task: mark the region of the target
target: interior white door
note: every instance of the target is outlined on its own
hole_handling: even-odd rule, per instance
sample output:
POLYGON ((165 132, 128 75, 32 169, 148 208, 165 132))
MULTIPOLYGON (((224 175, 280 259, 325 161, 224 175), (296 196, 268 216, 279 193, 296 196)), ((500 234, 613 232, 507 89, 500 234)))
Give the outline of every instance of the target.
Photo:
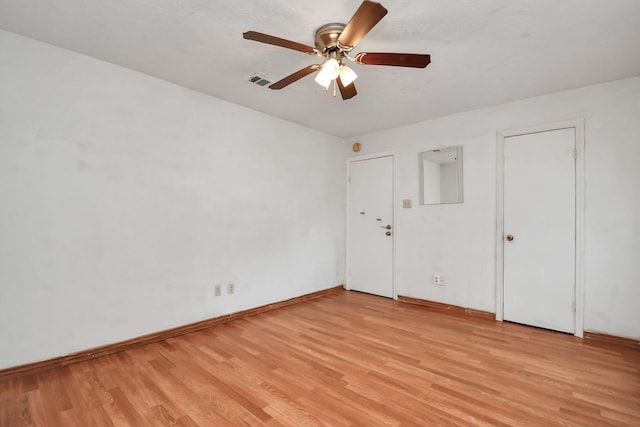
POLYGON ((503 315, 504 320, 570 333, 574 333, 576 237, 575 129, 569 128, 509 137, 505 138, 504 201, 504 292, 503 315))
POLYGON ((348 187, 349 207, 347 215, 348 227, 347 276, 347 288, 377 295, 393 298, 393 172, 393 156, 375 158, 351 161, 349 171, 349 183, 348 187))

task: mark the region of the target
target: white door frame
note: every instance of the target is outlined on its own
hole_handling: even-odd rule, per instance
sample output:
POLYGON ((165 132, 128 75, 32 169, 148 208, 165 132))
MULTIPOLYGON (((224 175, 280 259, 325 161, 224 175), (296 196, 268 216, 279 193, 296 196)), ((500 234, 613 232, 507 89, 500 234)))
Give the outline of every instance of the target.
POLYGON ((502 131, 497 132, 497 216, 496 239, 496 320, 503 321, 504 287, 504 200, 505 138, 515 136, 571 128, 575 129, 575 147, 576 151, 575 174, 575 195, 576 199, 575 218, 575 307, 574 314, 575 336, 582 338, 584 330, 584 225, 585 199, 585 157, 584 118, 566 121, 546 124, 524 128, 502 131))
POLYGON ((393 299, 397 300, 397 296, 395 284, 396 278, 396 234, 397 230, 396 189, 396 151, 386 151, 385 152, 363 155, 347 158, 346 163, 346 177, 345 181, 346 189, 346 208, 345 215, 346 219, 345 260, 346 269, 345 270, 345 290, 352 290, 348 279, 349 273, 349 259, 350 233, 349 218, 350 196, 350 187, 351 163, 358 161, 367 160, 385 157, 392 157, 392 177, 393 181, 392 186, 392 207, 393 211, 392 232, 392 291, 393 299))

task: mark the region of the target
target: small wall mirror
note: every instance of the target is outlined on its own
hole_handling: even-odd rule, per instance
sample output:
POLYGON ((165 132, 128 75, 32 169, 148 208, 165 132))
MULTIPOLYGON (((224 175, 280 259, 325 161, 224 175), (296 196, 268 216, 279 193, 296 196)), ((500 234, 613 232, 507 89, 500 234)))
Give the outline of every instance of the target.
POLYGON ((420 153, 421 183, 421 203, 425 205, 440 204, 463 203, 462 156, 462 146, 454 146, 420 153))

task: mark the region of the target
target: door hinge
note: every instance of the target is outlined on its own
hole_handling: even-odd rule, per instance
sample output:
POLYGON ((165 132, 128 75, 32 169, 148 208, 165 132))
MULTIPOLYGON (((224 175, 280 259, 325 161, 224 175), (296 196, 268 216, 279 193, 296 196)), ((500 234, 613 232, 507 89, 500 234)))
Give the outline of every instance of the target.
POLYGON ((576 305, 575 300, 572 304, 572 308, 574 313, 576 312, 576 305))
POLYGON ((573 153, 574 160, 577 160, 577 150, 575 149, 574 148, 573 153))

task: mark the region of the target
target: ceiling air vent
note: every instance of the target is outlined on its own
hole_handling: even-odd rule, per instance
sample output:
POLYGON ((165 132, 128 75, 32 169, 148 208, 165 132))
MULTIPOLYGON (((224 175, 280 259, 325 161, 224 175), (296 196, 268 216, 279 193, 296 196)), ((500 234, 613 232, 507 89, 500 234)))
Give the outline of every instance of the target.
POLYGON ((267 79, 262 76, 256 74, 252 76, 247 80, 250 82, 261 87, 268 87, 268 85, 272 83, 271 81, 267 79))

